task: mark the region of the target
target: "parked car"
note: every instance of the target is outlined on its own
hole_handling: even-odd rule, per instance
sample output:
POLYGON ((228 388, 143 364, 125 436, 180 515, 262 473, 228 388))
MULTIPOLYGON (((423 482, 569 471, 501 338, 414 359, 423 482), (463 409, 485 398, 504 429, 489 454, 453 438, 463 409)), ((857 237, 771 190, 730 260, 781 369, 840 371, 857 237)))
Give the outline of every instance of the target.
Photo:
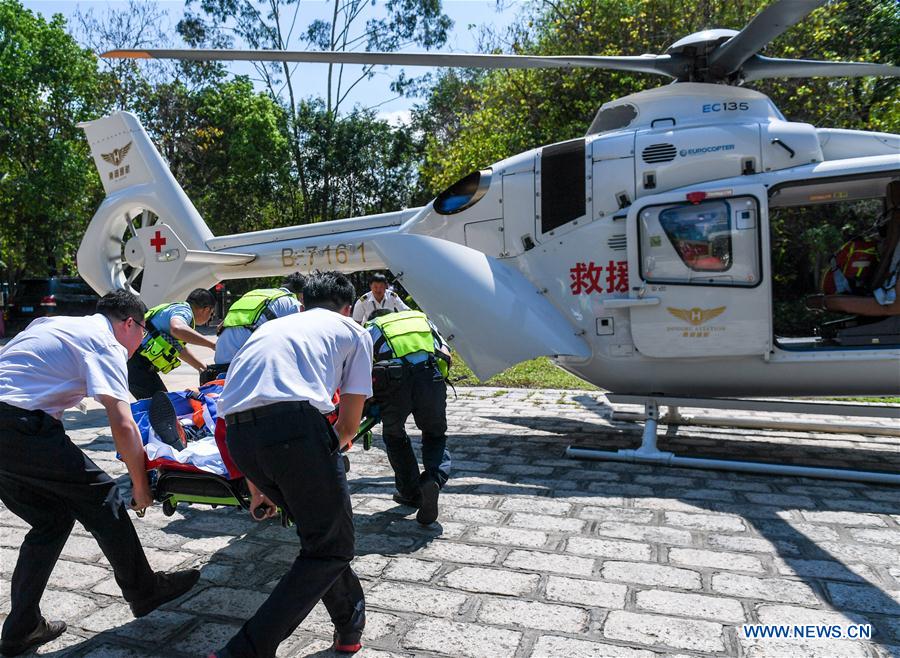
POLYGON ((99 297, 92 288, 79 277, 52 277, 20 280, 10 298, 7 316, 8 331, 19 331, 36 317, 62 315, 76 316, 94 314, 99 297))

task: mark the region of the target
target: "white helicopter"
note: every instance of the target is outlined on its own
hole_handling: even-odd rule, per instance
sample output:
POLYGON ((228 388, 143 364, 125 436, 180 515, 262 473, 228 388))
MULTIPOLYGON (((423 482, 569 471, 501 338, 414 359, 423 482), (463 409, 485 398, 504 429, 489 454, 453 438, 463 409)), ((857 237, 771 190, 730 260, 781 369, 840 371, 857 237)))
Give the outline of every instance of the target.
MULTIPOLYGON (((601 458, 639 460, 719 468, 722 464, 671 456, 655 449, 658 405, 740 408, 740 401, 720 402, 726 397, 883 395, 900 393, 900 324, 890 320, 847 329, 845 337, 780 340, 774 335, 769 219, 772 210, 875 198, 887 206, 888 184, 900 180, 900 135, 823 128, 787 120, 767 96, 735 84, 772 77, 899 75, 900 67, 881 64, 775 59, 759 56, 758 51, 825 0, 778 0, 739 31, 719 29, 695 33, 672 44, 663 55, 624 57, 191 50, 122 50, 105 53, 106 57, 289 61, 500 68, 593 67, 663 74, 676 82, 603 104, 585 137, 539 148, 499 161, 458 181, 424 207, 316 224, 214 237, 133 115, 121 112, 82 125, 108 195, 92 219, 77 255, 79 273, 99 292, 130 286, 142 272, 141 297, 151 305, 227 279, 278 275, 297 270, 391 270, 481 379, 526 359, 548 354, 561 367, 618 395, 610 400, 646 403, 647 423, 641 450, 602 454, 601 458)), ((896 408, 868 407, 866 415, 898 417, 896 408)), ((802 410, 829 414, 835 407, 814 404, 802 410)), ((830 477, 825 468, 789 472, 830 477)))

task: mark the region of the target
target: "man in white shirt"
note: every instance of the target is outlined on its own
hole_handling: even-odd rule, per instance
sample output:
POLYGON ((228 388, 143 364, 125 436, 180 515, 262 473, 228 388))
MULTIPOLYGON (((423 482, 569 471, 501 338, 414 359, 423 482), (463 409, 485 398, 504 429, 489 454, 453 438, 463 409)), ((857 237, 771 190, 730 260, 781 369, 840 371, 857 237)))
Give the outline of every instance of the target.
POLYGON ((345 652, 357 652, 366 617, 362 587, 350 564, 355 552, 353 518, 341 448, 351 441, 358 429, 365 400, 372 395, 372 342, 368 332, 349 318, 354 292, 350 280, 336 272, 315 273, 308 278, 303 293, 306 312, 269 321, 259 328, 235 356, 217 406, 227 425, 227 445, 232 458, 245 475, 252 494, 251 513, 260 506, 273 516, 276 504, 294 518, 301 544, 299 555, 267 600, 216 656, 274 656, 280 642, 291 634, 321 598, 335 627, 334 649, 345 652), (333 411, 332 396, 339 387, 341 392, 339 416, 333 429, 323 415, 333 411))
POLYGON ((144 335, 143 319, 146 308, 135 295, 122 290, 107 294, 98 301, 97 314, 87 317, 38 318, 0 351, 0 499, 8 509, 32 526, 21 546, 11 585, 11 607, 3 626, 0 652, 5 656, 18 655, 58 637, 66 628, 65 622, 47 622, 38 606, 50 575, 76 520, 92 533, 112 567, 117 582, 136 617, 142 616, 191 589, 200 576, 196 568, 168 574, 153 572, 145 556, 118 487, 113 480, 70 441, 60 420, 64 410, 78 404, 86 395, 95 398, 106 409, 115 446, 126 466, 133 485, 132 508, 141 511, 153 503, 146 475, 141 438, 130 411, 126 360, 136 351, 144 335))
POLYGON ((387 279, 384 274, 377 273, 370 276, 370 291, 359 298, 354 305, 352 315, 353 319, 360 324, 364 324, 372 318, 375 311, 384 310, 395 312, 409 310, 409 308, 393 290, 388 289, 387 279))

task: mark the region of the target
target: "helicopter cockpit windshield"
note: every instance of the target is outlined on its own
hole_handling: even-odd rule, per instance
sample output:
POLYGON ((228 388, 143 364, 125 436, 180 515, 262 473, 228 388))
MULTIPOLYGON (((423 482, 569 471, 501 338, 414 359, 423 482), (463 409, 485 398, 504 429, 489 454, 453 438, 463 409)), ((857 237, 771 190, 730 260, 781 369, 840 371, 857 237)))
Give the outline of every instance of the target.
POLYGON ((434 201, 433 206, 436 212, 443 215, 449 215, 458 213, 472 206, 480 200, 489 189, 491 183, 492 169, 476 171, 459 180, 438 195, 434 201))

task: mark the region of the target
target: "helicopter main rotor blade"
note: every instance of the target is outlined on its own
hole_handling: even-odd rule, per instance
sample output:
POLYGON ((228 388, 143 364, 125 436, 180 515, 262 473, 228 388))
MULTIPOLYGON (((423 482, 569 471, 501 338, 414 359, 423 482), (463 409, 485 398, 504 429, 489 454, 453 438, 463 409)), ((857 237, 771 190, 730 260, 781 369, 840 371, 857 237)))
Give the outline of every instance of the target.
POLYGON ((513 68, 598 68, 641 72, 675 77, 676 61, 668 55, 616 56, 544 56, 446 53, 388 53, 366 52, 254 50, 201 49, 150 49, 146 50, 113 50, 105 52, 100 56, 110 58, 149 59, 176 59, 198 61, 257 61, 327 63, 372 65, 390 65, 494 69, 513 68))
POLYGON ((742 65, 771 41, 793 25, 799 22, 815 9, 825 4, 828 0, 778 0, 759 13, 736 35, 711 52, 709 66, 718 74, 724 77, 738 71, 742 65))
POLYGON ((885 64, 854 62, 839 62, 815 60, 804 60, 769 58, 757 55, 747 62, 743 68, 744 80, 749 81, 769 78, 828 77, 891 76, 900 76, 900 66, 894 66, 885 64))

